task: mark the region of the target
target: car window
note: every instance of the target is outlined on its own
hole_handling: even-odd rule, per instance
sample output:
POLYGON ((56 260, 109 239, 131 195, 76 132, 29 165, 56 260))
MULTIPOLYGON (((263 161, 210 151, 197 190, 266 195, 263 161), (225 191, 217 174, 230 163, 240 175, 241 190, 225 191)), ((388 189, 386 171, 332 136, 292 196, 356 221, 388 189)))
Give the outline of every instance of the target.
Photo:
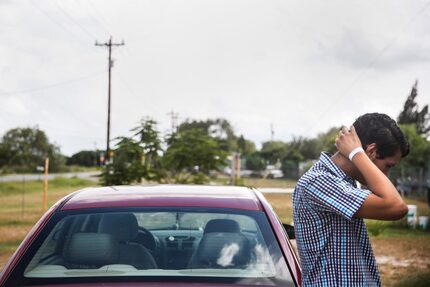
POLYGON ((217 219, 229 219, 233 220, 238 223, 241 230, 244 231, 252 231, 257 232, 255 220, 248 216, 233 214, 228 214, 222 213, 218 214, 208 213, 201 213, 195 212, 197 213, 187 213, 181 214, 179 224, 179 229, 201 229, 203 230, 206 225, 210 220, 217 219))
POLYGON ((172 212, 149 212, 145 213, 134 213, 140 226, 145 227, 145 228, 150 230, 159 229, 177 229, 175 228, 176 220, 176 213, 172 212))
POLYGON ((196 280, 200 282, 225 282, 254 285, 294 286, 288 267, 264 213, 257 212, 220 209, 200 210, 189 208, 185 210, 152 210, 132 210, 125 212, 105 212, 74 214, 67 214, 61 217, 34 253, 24 269, 23 276, 28 284, 40 279, 66 283, 81 278, 101 278, 122 277, 125 281, 137 277, 141 280, 170 280, 196 280))

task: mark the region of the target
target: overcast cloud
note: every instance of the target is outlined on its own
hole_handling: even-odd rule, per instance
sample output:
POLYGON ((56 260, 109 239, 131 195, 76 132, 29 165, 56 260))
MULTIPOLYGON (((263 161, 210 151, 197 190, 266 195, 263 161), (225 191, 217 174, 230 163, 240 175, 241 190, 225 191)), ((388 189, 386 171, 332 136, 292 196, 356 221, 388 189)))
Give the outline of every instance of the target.
POLYGON ((430 102, 430 3, 424 0, 398 1, 274 1, 262 0, 190 1, 24 0, 2 1, 0 8, 0 136, 10 128, 39 125, 67 156, 84 149, 105 148, 107 101, 107 49, 94 46, 95 41, 106 42, 111 34, 115 43, 125 40, 125 46, 113 50, 114 65, 112 79, 112 137, 124 135, 143 117, 148 116, 158 120, 161 132, 169 132, 171 123, 167 112, 179 112, 180 120, 224 117, 232 123, 237 132, 259 144, 270 139, 270 124, 274 127, 275 139, 287 141, 293 136, 313 136, 335 125, 349 124, 362 113, 378 111, 396 118, 415 80, 419 80, 418 102, 421 107, 430 102))

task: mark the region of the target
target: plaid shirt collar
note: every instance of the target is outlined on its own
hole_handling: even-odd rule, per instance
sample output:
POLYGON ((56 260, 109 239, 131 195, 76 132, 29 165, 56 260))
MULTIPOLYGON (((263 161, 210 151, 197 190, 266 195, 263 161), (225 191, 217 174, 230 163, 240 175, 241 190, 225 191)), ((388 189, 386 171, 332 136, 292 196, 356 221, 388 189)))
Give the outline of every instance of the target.
POLYGON ((333 155, 327 152, 322 152, 320 156, 320 163, 325 167, 332 173, 337 176, 347 181, 353 185, 355 188, 356 186, 356 181, 349 176, 333 162, 331 158, 332 156, 333 155))

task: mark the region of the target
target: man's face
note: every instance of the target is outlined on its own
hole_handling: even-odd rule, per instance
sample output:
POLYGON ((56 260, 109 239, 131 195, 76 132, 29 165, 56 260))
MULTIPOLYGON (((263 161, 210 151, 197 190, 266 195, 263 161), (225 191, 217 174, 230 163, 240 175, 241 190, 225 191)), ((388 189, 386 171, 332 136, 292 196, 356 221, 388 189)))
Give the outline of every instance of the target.
MULTIPOLYGON (((399 150, 395 155, 381 159, 376 158, 376 153, 374 154, 368 154, 369 157, 374 164, 388 177, 389 174, 391 169, 392 168, 400 162, 401 158, 401 153, 399 150)), ((361 183, 365 185, 367 184, 363 176, 362 176, 360 172, 357 180, 361 183)))
POLYGON ((376 159, 372 160, 375 165, 387 176, 389 175, 391 168, 398 164, 401 159, 401 154, 402 153, 398 152, 396 154, 390 157, 387 157, 383 159, 374 158, 376 159))

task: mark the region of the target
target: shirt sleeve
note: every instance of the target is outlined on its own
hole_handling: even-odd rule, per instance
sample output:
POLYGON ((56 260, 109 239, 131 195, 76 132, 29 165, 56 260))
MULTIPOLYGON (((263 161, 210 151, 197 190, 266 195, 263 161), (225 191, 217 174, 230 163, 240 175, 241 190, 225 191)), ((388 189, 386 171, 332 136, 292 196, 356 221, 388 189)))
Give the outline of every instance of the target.
POLYGON ((315 208, 322 211, 330 211, 338 214, 349 220, 351 220, 354 214, 356 213, 370 193, 370 191, 368 190, 357 188, 348 182, 340 179, 340 178, 330 175, 323 175, 318 177, 305 188, 305 196, 310 204, 315 208))

